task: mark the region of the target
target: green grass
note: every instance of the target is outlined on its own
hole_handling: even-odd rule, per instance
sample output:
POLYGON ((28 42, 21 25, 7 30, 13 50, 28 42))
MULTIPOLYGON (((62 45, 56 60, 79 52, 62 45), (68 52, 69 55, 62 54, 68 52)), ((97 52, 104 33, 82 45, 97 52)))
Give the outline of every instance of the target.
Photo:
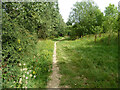
MULTIPOLYGON (((38 62, 36 62, 36 66, 35 69, 37 73, 37 76, 35 80, 34 78, 34 86, 31 87, 36 88, 45 88, 49 79, 49 76, 51 72, 52 66, 53 51, 54 47, 54 42, 50 40, 42 40, 44 41, 39 41, 36 46, 36 54, 39 58, 38 57, 38 62)), ((33 83, 33 81, 30 82, 33 83)))
POLYGON ((40 41, 38 42, 36 50, 37 54, 39 54, 39 56, 38 63, 39 63, 37 67, 35 68, 39 67, 38 68, 40 69, 37 70, 36 68, 36 70, 38 74, 38 76, 35 81, 36 82, 38 83, 35 83, 35 85, 38 89, 38 87, 43 88, 45 88, 47 84, 49 77, 49 76, 51 72, 52 66, 53 52, 54 46, 54 42, 50 40, 45 40, 47 41, 40 41))
POLYGON ((108 40, 108 34, 104 34, 104 36, 97 38, 97 42, 95 44, 94 40, 94 36, 92 34, 89 38, 85 37, 78 39, 74 41, 61 41, 57 43, 57 53, 58 65, 60 69, 60 74, 62 75, 60 85, 64 87, 65 86, 67 86, 73 88, 116 88, 118 80, 117 81, 118 73, 118 53, 117 38, 116 40, 117 35, 116 34, 112 35, 110 43, 110 45, 107 44, 108 40))
MULTIPOLYGON (((32 48, 29 48, 29 50, 30 52, 25 54, 22 60, 24 60, 23 63, 27 64, 24 66, 23 64, 23 68, 27 68, 27 71, 23 71, 23 73, 22 74, 26 76, 24 77, 28 77, 27 81, 28 83, 26 85, 27 88, 46 88, 48 80, 49 80, 49 76, 52 71, 51 72, 52 66, 53 52, 54 46, 54 42, 50 40, 42 40, 38 41, 38 42, 35 47, 33 51, 32 48), (30 77, 30 74, 32 74, 32 77, 30 77), (28 74, 25 72, 29 72, 29 74, 28 74), (28 71, 32 70, 31 71, 31 72, 28 71), (32 73, 35 72, 35 74, 32 73), (35 78, 33 77, 36 76, 35 78)), ((24 85, 21 87, 25 87, 25 85, 26 79, 24 78, 22 78, 23 82, 22 84, 24 85)))
POLYGON ((64 39, 64 37, 57 37, 59 38, 54 38, 51 40, 56 41, 61 41, 59 40, 64 39))
POLYGON ((60 37, 52 39, 52 41, 61 41, 70 40, 72 39, 68 36, 63 36, 65 37, 60 37))
MULTIPOLYGON (((51 69, 52 69, 53 50, 54 48, 54 42, 50 40, 41 40, 39 41, 38 42, 38 43, 33 45, 33 47, 28 46, 27 49, 29 51, 23 52, 22 52, 18 55, 22 56, 19 59, 19 63, 11 63, 13 66, 7 73, 7 76, 5 76, 6 74, 1 74, 3 75, 6 77, 8 77, 8 79, 5 78, 6 80, 7 81, 2 84, 3 88, 26 88, 24 87, 31 88, 46 88, 47 83, 49 79, 49 76, 52 71, 51 69), (11 78, 14 77, 16 78, 11 78)), ((4 67, 5 70, 10 69, 6 67, 5 69, 4 67)), ((14 56, 15 58, 15 55, 14 56)))

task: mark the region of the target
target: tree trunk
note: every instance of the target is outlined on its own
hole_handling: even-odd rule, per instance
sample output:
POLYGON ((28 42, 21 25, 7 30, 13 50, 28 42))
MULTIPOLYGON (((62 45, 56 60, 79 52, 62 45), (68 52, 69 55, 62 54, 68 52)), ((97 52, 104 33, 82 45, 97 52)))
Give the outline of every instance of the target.
POLYGON ((97 39, 97 34, 95 34, 95 44, 97 39))
POLYGON ((109 33, 108 40, 108 46, 110 43, 110 35, 109 33))
POLYGON ((83 36, 81 34, 81 40, 83 36))
POLYGON ((78 35, 76 38, 79 39, 78 35))
POLYGON ((99 37, 101 37, 101 33, 99 33, 99 37))

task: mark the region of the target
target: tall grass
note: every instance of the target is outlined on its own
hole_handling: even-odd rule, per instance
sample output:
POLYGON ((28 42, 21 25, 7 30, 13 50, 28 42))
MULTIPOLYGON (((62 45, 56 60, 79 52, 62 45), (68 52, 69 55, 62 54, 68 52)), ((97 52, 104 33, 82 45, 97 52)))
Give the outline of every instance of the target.
POLYGON ((27 67, 31 70, 35 71, 36 78, 32 78, 30 79, 28 84, 27 85, 28 88, 45 88, 47 84, 48 79, 49 81, 49 76, 51 72, 52 64, 52 59, 54 46, 54 42, 50 40, 42 40, 44 41, 39 41, 36 46, 36 48, 32 54, 30 54, 35 56, 31 57, 29 61, 26 61, 27 67), (32 68, 31 66, 32 64, 32 68))
MULTIPOLYGON (((18 58, 20 59, 20 62, 16 65, 13 64, 13 67, 10 72, 9 70, 7 73, 9 76, 13 76, 11 77, 7 77, 11 79, 12 80, 7 80, 9 81, 3 83, 5 89, 6 88, 45 88, 47 84, 47 82, 49 78, 49 74, 51 73, 52 63, 52 59, 54 46, 54 42, 50 40, 44 40, 42 41, 38 41, 38 43, 32 47, 27 47, 27 50, 29 50, 20 54, 22 58, 18 58), (15 69, 17 72, 16 74, 17 76, 14 75, 15 73, 11 71, 15 69)), ((7 69, 6 67, 5 70, 7 69)))
POLYGON ((57 53, 58 65, 60 68, 60 72, 62 75, 61 82, 61 86, 65 87, 66 86, 74 88, 117 88, 118 82, 118 48, 117 39, 117 35, 116 33, 112 35, 110 40, 110 44, 108 46, 108 34, 105 34, 101 36, 103 37, 98 37, 96 43, 94 41, 94 35, 92 35, 89 37, 85 37, 72 41, 62 41, 58 43, 57 44, 57 53))

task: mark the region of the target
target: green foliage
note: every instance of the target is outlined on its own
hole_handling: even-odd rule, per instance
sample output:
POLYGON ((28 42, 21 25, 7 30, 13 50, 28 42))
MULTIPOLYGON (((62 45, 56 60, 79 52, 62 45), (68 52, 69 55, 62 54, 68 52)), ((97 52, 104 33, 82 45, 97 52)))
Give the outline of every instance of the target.
POLYGON ((100 26, 101 28, 102 24, 103 12, 102 14, 98 7, 93 1, 89 0, 88 1, 76 2, 76 3, 72 9, 72 11, 69 16, 69 20, 68 20, 67 24, 71 24, 71 22, 73 26, 73 30, 75 30, 70 33, 74 33, 75 36, 79 36, 80 37, 81 35, 92 34, 96 32, 94 30, 93 32, 93 27, 98 26, 100 26))
POLYGON ((47 82, 51 67, 51 63, 53 50, 53 42, 49 41, 43 42, 38 42, 38 38, 42 38, 43 39, 60 36, 61 34, 63 35, 66 25, 63 20, 59 12, 58 3, 59 2, 28 2, 30 3, 24 2, 19 2, 15 3, 9 2, 4 2, 2 8, 3 13, 2 28, 2 64, 3 72, 2 76, 3 82, 3 88, 12 88, 17 87, 15 88, 28 87, 36 88, 41 87, 45 87, 47 82), (33 81, 35 82, 33 84, 32 80, 33 81))
MULTIPOLYGON (((52 66, 53 50, 54 46, 54 42, 50 41, 51 40, 48 40, 44 41, 39 41, 36 46, 34 53, 31 55, 35 55, 29 59, 32 59, 28 62, 26 62, 27 65, 27 69, 28 67, 31 71, 32 72, 32 76, 29 80, 29 84, 27 84, 27 87, 30 88, 45 88, 49 79, 49 76, 51 72, 52 66), (34 77, 35 76, 37 77, 34 77)), ((30 74, 29 75, 30 77, 30 74)))
POLYGON ((105 12, 105 19, 103 23, 104 32, 111 32, 109 33, 113 32, 117 32, 118 26, 118 21, 117 23, 118 18, 118 14, 117 7, 114 6, 114 4, 109 4, 108 8, 107 6, 106 8, 104 12, 105 12))
POLYGON ((105 14, 105 16, 115 16, 115 18, 117 14, 118 16, 117 12, 118 13, 117 7, 113 4, 109 4, 109 6, 105 8, 105 12, 104 10, 105 14))
POLYGON ((26 63, 24 62, 30 59, 27 59, 24 57, 28 55, 26 54, 34 51, 34 47, 37 42, 37 37, 35 33, 30 34, 30 32, 21 25, 20 26, 16 20, 12 20, 8 14, 4 13, 2 14, 4 14, 3 18, 3 22, 1 23, 3 23, 2 32, 3 33, 2 38, 3 38, 2 45, 2 57, 3 61, 2 62, 3 72, 2 76, 3 74, 3 88, 7 87, 11 88, 10 87, 14 88, 12 87, 20 87, 18 88, 22 87, 21 83, 19 83, 19 80, 22 76, 22 72, 20 71, 22 68, 23 67, 19 67, 20 62, 21 64, 26 63), (17 83, 14 83, 15 82, 17 83))
POLYGON ((103 32, 103 28, 99 26, 95 26, 94 28, 93 26, 93 31, 95 34, 99 34, 99 33, 103 32))
POLYGON ((98 7, 92 0, 87 0, 89 1, 85 1, 77 2, 75 3, 73 9, 72 7, 72 11, 70 13, 68 21, 66 24, 68 25, 72 25, 72 29, 69 30, 71 30, 70 34, 71 38, 76 38, 76 36, 80 37, 81 35, 92 34, 107 32, 111 33, 113 32, 117 32, 118 28, 118 21, 117 23, 118 18, 118 14, 117 7, 116 8, 114 4, 109 4, 108 8, 107 6, 104 12, 105 13, 105 17, 98 7))

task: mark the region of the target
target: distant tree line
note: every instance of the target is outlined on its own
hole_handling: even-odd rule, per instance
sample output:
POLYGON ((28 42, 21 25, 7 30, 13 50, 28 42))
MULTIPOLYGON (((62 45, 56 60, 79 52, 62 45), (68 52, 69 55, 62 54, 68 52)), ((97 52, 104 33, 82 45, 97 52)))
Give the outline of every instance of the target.
MULTIPOLYGON (((58 2, 23 2, 17 3, 19 2, 15 3, 10 2, 8 3, 3 3, 3 12, 4 12, 3 14, 7 16, 3 19, 10 18, 8 22, 6 19, 6 23, 10 22, 10 20, 14 22, 16 22, 12 24, 18 23, 18 27, 19 26, 25 27, 23 28, 27 30, 31 33, 35 32, 38 36, 38 38, 44 38, 42 39, 48 38, 62 36, 64 35, 65 25, 66 25, 63 20, 61 14, 59 12, 58 2)), ((3 27, 3 31, 5 28, 7 27, 3 27)))
POLYGON ((70 35, 74 40, 76 37, 76 36, 80 37, 84 35, 93 34, 103 33, 107 32, 111 33, 113 32, 117 32, 118 26, 118 21, 117 23, 118 17, 118 11, 114 4, 109 4, 109 6, 105 8, 105 9, 104 13, 100 11, 99 7, 91 0, 86 0, 88 1, 76 2, 74 5, 71 12, 70 13, 69 18, 66 24, 67 24, 67 28, 66 29, 68 33, 68 35, 70 35))

